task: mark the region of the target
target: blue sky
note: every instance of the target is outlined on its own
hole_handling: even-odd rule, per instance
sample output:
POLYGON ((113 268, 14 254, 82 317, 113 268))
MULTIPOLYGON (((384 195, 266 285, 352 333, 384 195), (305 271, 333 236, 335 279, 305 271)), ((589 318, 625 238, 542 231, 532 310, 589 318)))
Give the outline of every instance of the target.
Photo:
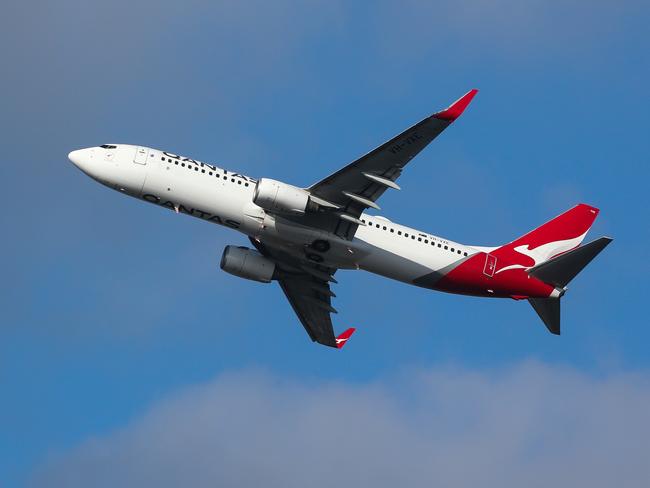
POLYGON ((641 456, 615 456, 592 446, 615 445, 639 453, 650 449, 647 410, 650 406, 650 335, 645 304, 649 232, 648 167, 648 5, 643 2, 530 2, 465 0, 453 4, 409 0, 402 2, 181 2, 112 2, 107 5, 67 0, 54 4, 38 2, 9 3, 0 23, 3 107, 1 114, 5 211, 1 213, 4 282, 0 300, 0 483, 4 486, 106 486, 258 484, 261 479, 273 486, 317 486, 307 451, 346 475, 340 483, 408 481, 412 486, 476 482, 455 463, 470 461, 486 480, 503 485, 566 481, 603 487, 624 469, 626 486, 641 486, 650 473, 641 456), (403 191, 386 193, 381 202, 384 216, 464 243, 494 245, 510 240, 580 201, 602 209, 590 236, 611 235, 616 241, 573 282, 563 302, 563 336, 550 336, 527 303, 474 299, 430 292, 363 273, 341 272, 336 290, 336 329, 357 326, 359 330, 342 353, 311 344, 276 284, 262 285, 223 274, 217 266, 224 245, 246 243, 242 235, 118 195, 94 183, 66 160, 69 150, 111 142, 142 144, 212 162, 255 177, 268 176, 303 186, 313 183, 476 86, 481 91, 462 118, 411 163, 400 181, 403 191), (560 472, 548 473, 548 462, 567 464, 560 472), (350 420, 346 430, 332 429, 339 419, 350 420), (361 476, 379 469, 381 480, 361 476), (274 449, 275 462, 262 460, 274 449))

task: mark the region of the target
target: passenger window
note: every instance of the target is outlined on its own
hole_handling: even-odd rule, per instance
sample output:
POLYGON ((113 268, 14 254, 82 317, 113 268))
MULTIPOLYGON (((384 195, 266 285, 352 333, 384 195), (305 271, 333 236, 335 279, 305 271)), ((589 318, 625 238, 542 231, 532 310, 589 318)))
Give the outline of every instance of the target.
POLYGON ((383 226, 383 230, 387 230, 387 227, 385 226, 383 226))
POLYGON ((390 230, 391 233, 394 233, 394 229, 392 227, 390 230))
POLYGON ((402 235, 402 231, 398 231, 398 235, 402 235))

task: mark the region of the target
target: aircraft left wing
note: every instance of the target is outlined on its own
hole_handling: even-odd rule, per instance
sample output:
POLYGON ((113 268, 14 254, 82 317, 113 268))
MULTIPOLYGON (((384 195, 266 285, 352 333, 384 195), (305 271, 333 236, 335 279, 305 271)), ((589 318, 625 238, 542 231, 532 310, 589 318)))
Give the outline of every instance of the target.
POLYGON ((327 346, 333 347, 337 346, 330 314, 336 310, 331 306, 331 298, 327 292, 323 293, 313 288, 312 285, 323 286, 328 292, 330 287, 322 282, 315 281, 312 277, 299 275, 279 280, 279 284, 296 314, 307 332, 311 340, 327 346))
POLYGON ((412 159, 457 118, 461 115, 478 91, 474 88, 447 108, 424 119, 385 143, 336 172, 308 188, 314 202, 320 205, 324 211, 308 216, 311 220, 308 225, 325 229, 347 239, 352 239, 358 225, 363 225, 359 218, 362 212, 368 207, 380 209, 376 202, 387 188, 400 189, 395 182, 408 162, 412 159))
POLYGON ((281 272, 278 281, 281 288, 312 341, 335 348, 341 348, 353 333, 354 329, 348 329, 337 337, 334 332, 330 314, 338 312, 331 306, 331 298, 336 295, 330 290, 329 282, 335 282, 333 276, 337 269, 311 264, 301 263, 298 259, 279 249, 269 247, 257 240, 250 238, 253 245, 264 255, 274 260, 281 272))

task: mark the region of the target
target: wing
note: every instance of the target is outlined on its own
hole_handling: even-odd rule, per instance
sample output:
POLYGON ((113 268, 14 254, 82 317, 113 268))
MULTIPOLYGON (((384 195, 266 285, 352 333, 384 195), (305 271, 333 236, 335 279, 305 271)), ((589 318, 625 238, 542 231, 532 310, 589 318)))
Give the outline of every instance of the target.
POLYGON ((375 203, 387 188, 400 189, 395 182, 408 162, 420 152, 462 113, 478 91, 474 88, 446 109, 431 115, 345 167, 308 188, 314 202, 320 205, 322 211, 303 217, 309 220, 308 225, 325 229, 347 239, 351 239, 356 231, 358 225, 364 225, 358 218, 368 206, 379 210, 379 206, 375 203))
POLYGON ((336 295, 330 290, 329 282, 335 282, 333 275, 337 269, 303 263, 297 258, 282 250, 268 246, 254 239, 250 239, 254 246, 264 255, 274 260, 277 264, 280 274, 278 281, 289 302, 308 334, 311 340, 330 347, 341 348, 355 330, 349 329, 339 336, 335 337, 330 314, 338 312, 331 306, 331 298, 336 295))
POLYGON ((328 291, 329 286, 314 282, 312 278, 299 276, 279 280, 279 283, 289 302, 311 339, 311 340, 327 346, 336 347, 336 338, 334 334, 330 313, 337 311, 331 306, 330 295, 317 292, 311 285, 325 286, 328 291))

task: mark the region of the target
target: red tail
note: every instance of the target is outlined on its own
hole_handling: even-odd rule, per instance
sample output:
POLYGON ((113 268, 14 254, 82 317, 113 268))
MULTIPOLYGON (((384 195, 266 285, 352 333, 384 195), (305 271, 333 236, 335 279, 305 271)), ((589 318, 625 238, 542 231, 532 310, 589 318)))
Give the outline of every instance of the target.
POLYGON ((527 262, 522 264, 528 267, 536 266, 556 256, 579 246, 595 220, 599 212, 597 208, 584 204, 580 204, 567 211, 532 231, 492 252, 492 254, 513 262, 520 262, 524 258, 527 262))

